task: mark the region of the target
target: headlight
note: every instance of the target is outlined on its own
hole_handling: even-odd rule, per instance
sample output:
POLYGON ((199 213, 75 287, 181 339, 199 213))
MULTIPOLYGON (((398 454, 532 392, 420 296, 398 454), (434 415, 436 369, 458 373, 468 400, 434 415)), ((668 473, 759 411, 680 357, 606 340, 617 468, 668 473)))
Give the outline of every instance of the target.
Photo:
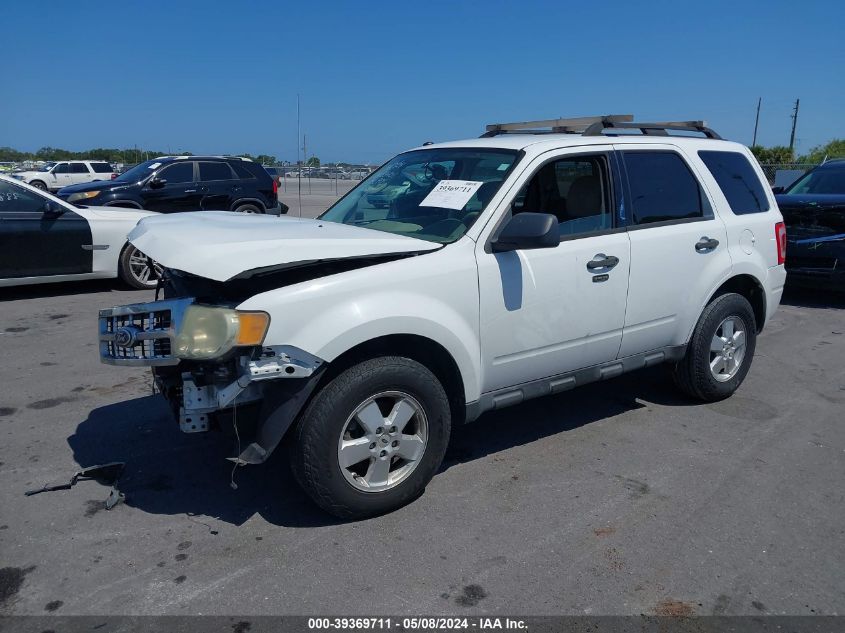
POLYGON ((19 180, 24 180, 24 178, 22 175, 18 174, 9 174, 11 178, 13 178, 19 180))
POLYGON ((270 318, 265 312, 245 312, 232 309, 197 305, 191 305, 185 311, 176 339, 176 357, 187 359, 210 359, 220 357, 236 346, 252 346, 261 345, 268 329, 270 318))
POLYGON ((74 193, 69 196, 67 202, 72 203, 81 200, 85 200, 93 198, 97 196, 102 192, 99 191, 91 191, 85 192, 74 193))

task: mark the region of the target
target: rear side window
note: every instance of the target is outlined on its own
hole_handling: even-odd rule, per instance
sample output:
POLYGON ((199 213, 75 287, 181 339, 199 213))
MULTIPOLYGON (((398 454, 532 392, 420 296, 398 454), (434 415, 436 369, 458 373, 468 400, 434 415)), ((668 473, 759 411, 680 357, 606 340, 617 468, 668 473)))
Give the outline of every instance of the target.
POLYGON ((742 154, 737 152, 717 151, 699 151, 698 154, 716 180, 734 214, 741 215, 769 211, 769 205, 764 188, 748 159, 742 154))
POLYGON ((703 218, 705 206, 702 192, 697 181, 680 155, 671 151, 624 151, 623 157, 628 179, 631 198, 633 223, 638 225, 685 219, 703 218))
POLYGON ((90 172, 87 166, 83 163, 71 163, 71 173, 80 174, 89 174, 90 172))
POLYGON ((96 173, 111 173, 114 171, 111 165, 107 163, 92 163, 91 166, 96 173))
POLYGON ((242 179, 253 179, 256 177, 251 173, 240 163, 230 163, 230 165, 234 170, 238 177, 242 179))
POLYGON ((234 176, 231 169, 227 163, 223 162, 199 162, 200 172, 200 181, 233 180, 234 176))

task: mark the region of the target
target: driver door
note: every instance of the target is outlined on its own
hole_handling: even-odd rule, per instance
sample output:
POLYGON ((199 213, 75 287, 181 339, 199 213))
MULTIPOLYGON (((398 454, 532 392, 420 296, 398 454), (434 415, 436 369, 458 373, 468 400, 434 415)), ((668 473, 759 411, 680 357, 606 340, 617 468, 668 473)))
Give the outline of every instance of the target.
POLYGON ((74 184, 71 175, 71 168, 70 164, 65 162, 66 163, 59 163, 54 166, 47 179, 48 188, 52 191, 56 191, 64 187, 74 184))
POLYGON ((508 206, 498 221, 491 221, 475 246, 479 278, 481 347, 483 372, 482 392, 488 392, 612 361, 618 356, 625 316, 630 258, 630 241, 620 221, 621 185, 611 146, 591 146, 588 152, 581 148, 551 151, 535 159, 515 183, 502 203, 508 206), (561 235, 559 245, 553 248, 492 252, 490 242, 512 215, 523 212, 549 213, 557 216, 561 235))
POLYGON ((91 273, 93 253, 90 249, 92 234, 87 220, 59 202, 8 181, 0 180, 0 278, 18 278, 91 273))

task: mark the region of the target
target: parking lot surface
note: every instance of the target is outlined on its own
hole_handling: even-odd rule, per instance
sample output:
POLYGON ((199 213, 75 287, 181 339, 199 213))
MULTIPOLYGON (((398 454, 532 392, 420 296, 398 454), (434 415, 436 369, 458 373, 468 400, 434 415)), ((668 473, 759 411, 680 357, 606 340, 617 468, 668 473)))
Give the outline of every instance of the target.
POLYGON ((359 180, 308 179, 304 178, 300 182, 294 178, 286 178, 279 186, 279 200, 290 207, 287 216, 312 218, 316 217, 323 212, 337 200, 360 182, 359 180))
POLYGON ((845 417, 845 302, 793 292, 761 336, 751 373, 735 397, 705 406, 681 398, 657 368, 490 414, 455 433, 444 467, 418 501, 390 515, 346 524, 322 513, 296 488, 280 450, 268 465, 237 470, 230 488, 232 439, 222 434, 182 435, 159 397, 151 395, 147 371, 100 365, 95 342, 96 308, 153 298, 151 292, 130 292, 109 281, 3 290, 0 296, 0 482, 0 612, 20 614, 606 614, 832 614, 845 612, 845 417), (110 511, 103 509, 108 487, 89 480, 67 490, 25 497, 23 491, 68 480, 80 467, 119 460, 128 464, 120 486, 127 500, 110 511))

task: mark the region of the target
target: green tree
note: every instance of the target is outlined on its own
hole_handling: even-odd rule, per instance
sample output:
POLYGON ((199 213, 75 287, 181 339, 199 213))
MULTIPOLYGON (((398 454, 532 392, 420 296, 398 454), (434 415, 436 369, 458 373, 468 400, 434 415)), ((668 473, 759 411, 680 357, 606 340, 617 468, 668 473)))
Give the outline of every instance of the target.
POLYGON ((306 162, 305 165, 309 167, 319 167, 321 163, 319 158, 315 156, 311 156, 306 162))
POLYGON ((790 163, 794 162, 794 156, 793 152, 789 147, 783 146, 776 146, 767 148, 760 146, 754 146, 750 148, 760 164, 767 164, 790 163))
POLYGON ((820 145, 811 149, 807 154, 799 157, 797 162, 804 163, 808 163, 812 164, 819 163, 826 159, 845 157, 845 139, 834 139, 824 145, 820 145))

